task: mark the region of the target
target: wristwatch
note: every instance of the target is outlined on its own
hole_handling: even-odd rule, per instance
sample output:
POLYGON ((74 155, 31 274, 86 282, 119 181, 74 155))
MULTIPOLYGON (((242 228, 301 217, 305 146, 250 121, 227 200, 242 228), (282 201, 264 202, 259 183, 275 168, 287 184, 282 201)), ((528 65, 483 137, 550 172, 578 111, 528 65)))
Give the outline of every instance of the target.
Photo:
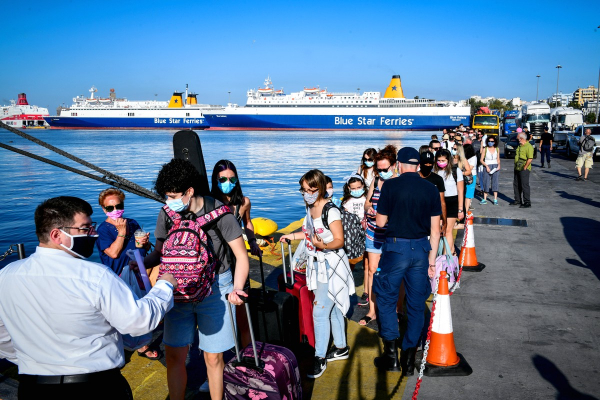
POLYGON ((464 211, 460 209, 459 208, 458 213, 462 213, 464 211))

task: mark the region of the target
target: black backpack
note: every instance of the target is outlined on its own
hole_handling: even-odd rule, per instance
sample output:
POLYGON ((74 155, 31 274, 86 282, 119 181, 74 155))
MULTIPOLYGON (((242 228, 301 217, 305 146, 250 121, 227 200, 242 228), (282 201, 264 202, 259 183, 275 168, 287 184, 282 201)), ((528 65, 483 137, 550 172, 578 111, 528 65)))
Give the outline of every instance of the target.
POLYGON ((322 222, 325 228, 329 230, 328 219, 328 213, 331 208, 337 208, 341 214, 341 218, 344 234, 344 249, 349 259, 357 258, 364 254, 365 250, 365 232, 362 227, 361 222, 358 216, 343 209, 339 209, 333 202, 328 202, 323 206, 322 217, 322 222))
POLYGON ((595 145, 595 138, 591 136, 586 136, 588 137, 585 137, 581 144, 581 146, 582 150, 586 152, 590 152, 594 149, 595 145))

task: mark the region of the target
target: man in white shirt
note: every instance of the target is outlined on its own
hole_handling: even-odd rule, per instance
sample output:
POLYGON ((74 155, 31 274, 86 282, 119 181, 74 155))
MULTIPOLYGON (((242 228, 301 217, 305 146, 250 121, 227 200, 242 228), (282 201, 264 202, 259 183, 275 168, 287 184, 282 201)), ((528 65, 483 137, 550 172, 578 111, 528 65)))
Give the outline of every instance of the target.
POLYGON ((91 220, 92 208, 87 202, 75 197, 63 196, 47 200, 38 206, 35 213, 36 234, 40 240, 36 252, 26 259, 11 263, 0 271, 0 358, 5 358, 17 364, 19 369, 19 400, 45 398, 70 399, 133 399, 131 389, 119 370, 125 363, 121 333, 139 336, 154 330, 165 314, 173 305, 173 289, 177 284, 172 275, 164 275, 143 299, 138 299, 119 277, 106 266, 82 260, 92 255, 96 238, 95 225, 91 220))

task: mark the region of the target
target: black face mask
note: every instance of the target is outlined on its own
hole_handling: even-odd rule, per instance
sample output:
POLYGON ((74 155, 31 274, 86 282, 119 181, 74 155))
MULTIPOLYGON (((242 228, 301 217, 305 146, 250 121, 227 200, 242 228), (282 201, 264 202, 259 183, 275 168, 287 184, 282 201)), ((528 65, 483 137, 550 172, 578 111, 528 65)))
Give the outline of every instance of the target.
POLYGON ((85 259, 89 258, 93 253, 95 243, 98 238, 98 235, 71 235, 63 231, 65 234, 71 238, 71 245, 72 246, 68 247, 62 244, 60 245, 80 258, 85 259))
POLYGON ((431 172, 433 168, 433 165, 429 166, 421 164, 420 169, 421 173, 425 176, 428 176, 431 172))

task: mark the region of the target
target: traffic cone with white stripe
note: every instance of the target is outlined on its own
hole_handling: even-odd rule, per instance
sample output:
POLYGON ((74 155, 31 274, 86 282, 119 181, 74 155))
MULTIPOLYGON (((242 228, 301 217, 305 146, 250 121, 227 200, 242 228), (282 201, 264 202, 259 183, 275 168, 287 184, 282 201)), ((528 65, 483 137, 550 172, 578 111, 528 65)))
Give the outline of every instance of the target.
POLYGON ((456 352, 453 334, 450 300, 447 275, 445 271, 441 271, 440 276, 431 331, 431 335, 424 374, 428 376, 466 376, 472 373, 472 369, 462 355, 456 352))
POLYGON ((467 214, 466 219, 467 224, 465 231, 467 236, 466 238, 466 242, 461 249, 459 257, 459 264, 462 265, 464 270, 468 271, 479 272, 485 268, 485 264, 479 263, 477 257, 475 246, 473 223, 474 218, 473 213, 469 211, 467 214))

